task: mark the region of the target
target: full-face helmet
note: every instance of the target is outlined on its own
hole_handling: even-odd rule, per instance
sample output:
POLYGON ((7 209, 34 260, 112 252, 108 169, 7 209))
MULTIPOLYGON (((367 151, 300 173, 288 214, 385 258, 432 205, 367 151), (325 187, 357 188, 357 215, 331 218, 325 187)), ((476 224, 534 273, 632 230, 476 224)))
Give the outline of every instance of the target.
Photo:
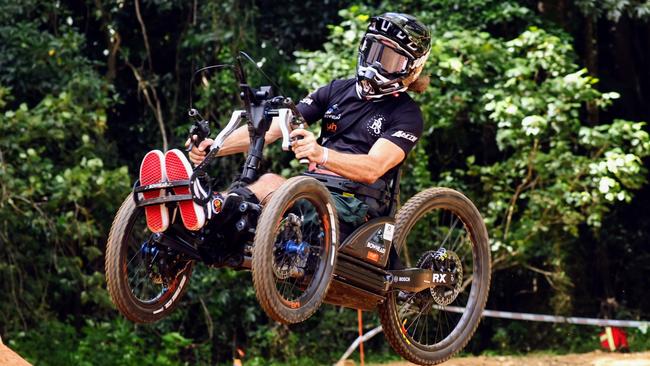
POLYGON ((429 54, 431 39, 430 32, 426 26, 411 15, 400 13, 387 13, 371 18, 369 26, 360 44, 357 68, 357 82, 356 87, 359 95, 368 99, 401 92, 407 89, 409 84, 417 79, 429 54))

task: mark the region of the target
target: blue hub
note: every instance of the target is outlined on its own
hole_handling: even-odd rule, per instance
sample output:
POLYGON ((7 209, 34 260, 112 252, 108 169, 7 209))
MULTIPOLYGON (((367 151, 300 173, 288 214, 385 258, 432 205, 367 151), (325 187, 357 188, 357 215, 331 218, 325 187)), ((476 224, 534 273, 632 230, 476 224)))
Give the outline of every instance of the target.
POLYGON ((152 245, 147 241, 145 241, 141 246, 140 251, 143 256, 149 255, 153 257, 154 257, 158 254, 159 250, 158 248, 152 245))
POLYGON ((300 259, 305 259, 309 256, 310 250, 310 246, 308 243, 304 242, 299 243, 293 240, 287 240, 284 245, 284 249, 285 253, 289 254, 293 254, 297 255, 300 259))

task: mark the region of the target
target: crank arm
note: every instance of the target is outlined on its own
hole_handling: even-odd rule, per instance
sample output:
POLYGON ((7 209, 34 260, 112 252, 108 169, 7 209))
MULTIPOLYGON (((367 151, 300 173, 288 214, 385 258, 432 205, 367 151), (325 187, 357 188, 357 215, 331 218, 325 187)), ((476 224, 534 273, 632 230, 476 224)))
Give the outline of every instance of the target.
POLYGON ((196 260, 201 260, 201 257, 198 251, 191 244, 180 238, 165 234, 161 233, 155 233, 153 239, 158 244, 168 247, 186 255, 191 259, 196 260))
POLYGON ((233 112, 228 123, 224 128, 217 136, 211 146, 211 149, 215 149, 217 150, 221 148, 223 144, 227 137, 231 135, 239 126, 245 115, 245 111, 241 110, 237 110, 233 112))
MULTIPOLYGON (((290 134, 293 129, 292 125, 294 120, 297 115, 291 109, 287 108, 282 108, 278 110, 278 117, 273 117, 279 119, 279 124, 282 134, 282 147, 283 151, 289 151, 292 141, 290 134)), ((309 159, 303 158, 299 160, 301 164, 309 164, 309 159)), ((306 126, 302 123, 300 123, 298 128, 303 128, 306 126)))
POLYGON ((290 125, 293 118, 293 113, 290 109, 286 108, 278 109, 278 116, 273 118, 278 120, 282 135, 282 150, 287 151, 290 149, 291 143, 290 137, 291 129, 290 125))
POLYGON ((457 279, 448 272, 438 272, 430 270, 417 268, 413 268, 409 269, 388 271, 390 274, 390 283, 391 289, 397 289, 412 292, 419 292, 434 287, 441 286, 453 288, 457 281, 457 279))
POLYGON ((237 110, 233 112, 229 121, 222 131, 218 134, 213 143, 210 147, 210 150, 207 154, 205 158, 195 169, 195 171, 198 170, 205 172, 206 168, 217 155, 218 151, 222 147, 224 142, 239 126, 241 122, 245 117, 246 113, 242 110, 237 110))

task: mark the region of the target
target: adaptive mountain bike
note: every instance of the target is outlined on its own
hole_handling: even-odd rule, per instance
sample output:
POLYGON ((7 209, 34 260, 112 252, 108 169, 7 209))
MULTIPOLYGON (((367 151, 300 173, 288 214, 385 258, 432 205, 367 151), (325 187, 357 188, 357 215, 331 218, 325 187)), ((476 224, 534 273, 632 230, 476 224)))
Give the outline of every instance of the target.
MULTIPOLYGON (((257 179, 264 148, 264 136, 274 119, 279 119, 284 151, 291 145, 290 131, 304 122, 290 98, 274 94, 274 88, 269 86, 254 88, 247 83, 242 63, 254 60, 241 51, 232 67, 239 81, 244 109, 233 113, 232 118, 216 138, 204 161, 194 168, 191 179, 143 185, 138 182, 117 213, 110 231, 106 252, 106 274, 109 292, 114 303, 126 318, 139 323, 155 322, 167 316, 177 305, 188 287, 193 267, 197 261, 213 267, 225 267, 251 271, 256 295, 261 306, 271 319, 288 324, 305 321, 324 303, 378 312, 388 341, 397 353, 416 364, 433 365, 450 358, 465 346, 477 328, 487 299, 491 273, 487 231, 480 213, 472 202, 460 192, 446 188, 431 188, 416 194, 398 210, 399 182, 399 168, 385 189, 377 189, 339 177, 307 173, 287 180, 264 205, 243 200, 232 204, 226 201, 204 227, 197 231, 186 230, 174 213, 164 232, 150 233, 144 220, 145 207, 164 204, 175 213, 177 203, 190 199, 207 206, 213 196, 207 170, 227 137, 242 123, 247 123, 251 142, 241 175, 231 187, 246 185, 257 179), (372 218, 339 243, 339 224, 331 192, 377 198, 389 202, 384 216, 372 218), (144 199, 145 193, 162 191, 164 195, 144 199), (181 188, 190 194, 177 194, 181 188)), ((208 123, 192 108, 190 113, 196 120, 190 132, 201 140, 209 135, 208 123)))

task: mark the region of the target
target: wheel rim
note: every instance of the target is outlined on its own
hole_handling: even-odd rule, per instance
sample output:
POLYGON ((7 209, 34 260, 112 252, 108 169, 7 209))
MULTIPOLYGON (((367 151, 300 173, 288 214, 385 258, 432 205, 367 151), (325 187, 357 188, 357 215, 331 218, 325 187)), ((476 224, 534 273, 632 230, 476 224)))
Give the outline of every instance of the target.
POLYGON ((275 231, 272 259, 272 266, 276 292, 284 304, 291 308, 296 308, 306 305, 318 292, 319 282, 323 278, 329 253, 329 244, 331 240, 329 216, 327 211, 316 199, 302 195, 295 199, 284 211, 275 231))
POLYGON ((460 285, 446 288, 427 289, 418 293, 411 293, 400 291, 392 294, 391 299, 394 303, 395 314, 401 327, 402 336, 410 343, 425 351, 434 351, 447 347, 465 327, 464 325, 473 312, 471 310, 475 307, 478 289, 478 281, 473 281, 474 274, 479 272, 479 265, 477 261, 476 246, 472 241, 472 237, 467 227, 456 213, 444 208, 435 207, 429 209, 416 219, 401 250, 400 257, 407 267, 416 267, 418 263, 430 268, 433 259, 424 260, 424 257, 443 248, 449 251, 447 261, 455 264, 446 269, 460 277, 460 285), (453 312, 458 308, 465 308, 464 312, 453 312), (453 269, 459 261, 459 269, 453 269))
POLYGON ((132 217, 125 232, 122 247, 125 252, 122 268, 127 277, 127 284, 132 298, 142 306, 153 307, 167 300, 181 290, 187 279, 184 273, 190 263, 186 262, 183 270, 179 271, 177 276, 170 280, 164 280, 160 272, 157 261, 161 255, 161 249, 151 243, 153 234, 148 230, 143 208, 136 208, 136 211, 132 217))

